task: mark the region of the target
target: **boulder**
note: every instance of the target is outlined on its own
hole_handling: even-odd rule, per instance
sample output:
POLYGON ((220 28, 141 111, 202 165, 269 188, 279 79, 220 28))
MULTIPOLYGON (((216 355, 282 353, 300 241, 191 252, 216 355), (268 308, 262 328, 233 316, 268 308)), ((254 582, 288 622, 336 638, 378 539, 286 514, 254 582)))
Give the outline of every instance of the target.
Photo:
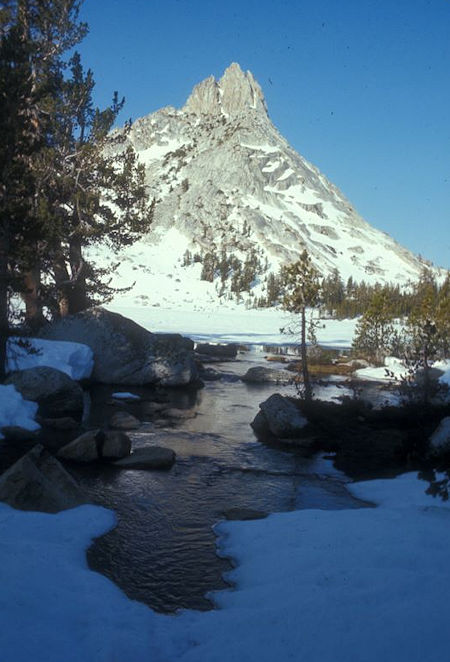
POLYGON ((281 369, 269 368, 262 366, 250 367, 245 374, 241 378, 243 382, 259 384, 262 383, 287 384, 293 382, 294 377, 289 371, 281 369))
POLYGON ((100 449, 102 458, 107 459, 120 459, 129 456, 131 451, 131 440, 124 432, 120 431, 107 430, 100 433, 100 442, 101 446, 100 449))
POLYGON ((108 460, 113 459, 119 459, 128 456, 131 450, 131 440, 124 432, 111 430, 103 431, 98 429, 89 431, 81 435, 58 451, 58 457, 63 459, 81 463, 89 463, 104 459, 108 460))
POLYGON ((118 411, 110 418, 109 425, 111 427, 120 430, 130 430, 137 429, 141 427, 141 421, 131 414, 125 411, 118 411))
POLYGON ((16 390, 20 392, 24 399, 39 403, 39 410, 42 414, 53 417, 83 410, 83 391, 79 384, 65 373, 54 368, 43 366, 39 366, 10 373, 5 381, 6 384, 13 384, 16 390))
POLYGON ((211 357, 218 360, 221 359, 231 360, 237 357, 238 346, 234 343, 226 344, 202 343, 197 343, 195 347, 195 352, 203 357, 211 357))
POLYGON ((274 394, 265 401, 260 404, 260 411, 251 424, 256 433, 261 435, 268 434, 276 437, 289 439, 298 437, 308 422, 293 402, 279 394, 274 394))
POLYGON ((98 443, 99 445, 98 437, 101 431, 97 429, 86 432, 75 439, 68 444, 59 449, 57 456, 63 459, 83 463, 88 463, 93 462, 99 459, 98 443))
POLYGON ((114 466, 124 469, 141 469, 145 470, 158 469, 167 469, 171 468, 175 461, 176 455, 172 449, 158 446, 149 446, 151 447, 140 448, 136 449, 132 454, 125 458, 114 462, 114 466))
POLYGON ((23 510, 35 510, 53 513, 62 510, 75 507, 88 501, 76 482, 57 460, 52 456, 40 445, 37 445, 0 476, 0 499, 15 508, 23 510))
POLYGON ((110 384, 126 384, 130 385, 159 384, 170 386, 185 385, 197 380, 197 372, 194 359, 193 342, 189 339, 177 334, 153 334, 131 320, 118 314, 98 307, 61 319, 44 329, 43 336, 48 339, 73 341, 83 343, 91 347, 94 354, 94 366, 92 377, 94 381, 110 384))
POLYGON ((430 454, 437 456, 450 453, 450 417, 445 417, 440 423, 429 439, 429 448, 430 454))

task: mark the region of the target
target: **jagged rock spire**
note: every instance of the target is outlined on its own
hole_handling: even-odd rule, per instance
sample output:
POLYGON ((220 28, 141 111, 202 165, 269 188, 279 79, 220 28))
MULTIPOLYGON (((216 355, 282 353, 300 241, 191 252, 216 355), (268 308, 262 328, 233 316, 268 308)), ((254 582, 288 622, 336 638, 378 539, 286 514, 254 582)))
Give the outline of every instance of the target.
POLYGON ((267 108, 262 90, 250 71, 243 72, 238 63, 232 63, 225 71, 222 77, 217 81, 212 75, 195 86, 183 109, 184 111, 199 115, 204 114, 215 114, 222 113, 228 115, 238 114, 252 109, 267 116, 267 108))

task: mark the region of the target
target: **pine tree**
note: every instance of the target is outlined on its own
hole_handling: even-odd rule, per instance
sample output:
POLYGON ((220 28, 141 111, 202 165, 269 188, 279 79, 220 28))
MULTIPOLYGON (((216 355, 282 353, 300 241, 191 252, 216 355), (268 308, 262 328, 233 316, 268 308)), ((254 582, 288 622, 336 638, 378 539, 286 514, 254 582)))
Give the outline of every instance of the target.
POLYGON ((213 282, 214 280, 215 273, 217 262, 215 255, 211 252, 209 252, 204 255, 203 260, 203 264, 201 274, 201 279, 209 282, 213 282))
POLYGON ((438 346, 440 355, 444 358, 450 357, 450 273, 448 273, 446 278, 439 290, 436 314, 436 323, 438 335, 438 346))
POLYGON ((41 156, 40 171, 48 173, 40 193, 44 202, 42 213, 46 221, 49 240, 44 248, 44 260, 42 267, 54 278, 59 314, 64 315, 79 312, 95 302, 109 298, 114 292, 101 279, 112 270, 101 271, 86 259, 85 249, 95 243, 102 242, 116 251, 134 242, 150 225, 153 207, 147 204, 144 167, 138 164, 132 147, 125 149, 121 143, 124 138, 123 132, 111 137, 110 130, 124 103, 115 92, 112 105, 101 111, 93 106, 92 97, 94 83, 92 71, 84 72, 79 54, 75 52, 69 63, 71 78, 60 78, 57 95, 52 98, 52 142, 41 156))
POLYGON ((21 293, 25 301, 28 322, 41 323, 44 302, 56 314, 74 313, 95 301, 94 292, 106 297, 112 292, 102 280, 106 273, 86 261, 85 250, 91 243, 104 242, 116 249, 131 243, 147 229, 152 216, 152 205, 148 206, 143 168, 138 165, 134 152, 119 145, 124 133, 111 137, 110 130, 123 104, 116 95, 111 106, 102 111, 93 108, 92 95, 94 84, 92 72, 84 72, 79 55, 74 53, 68 65, 63 56, 82 39, 88 28, 78 20, 80 2, 73 0, 9 0, 0 11, 0 176, 0 357, 0 373, 3 369, 6 338, 8 331, 8 297, 11 290, 21 293))
POLYGON ((312 398, 312 388, 308 369, 307 354, 307 340, 306 311, 307 307, 313 307, 317 305, 320 292, 319 275, 310 258, 306 250, 304 250, 301 255, 298 261, 282 268, 281 273, 281 277, 284 288, 284 295, 282 301, 282 305, 284 309, 296 315, 300 315, 300 343, 302 370, 304 393, 304 398, 308 403, 312 398))
POLYGON ((52 92, 51 82, 55 68, 54 64, 66 50, 74 46, 84 35, 87 27, 78 21, 79 3, 72 0, 49 0, 44 3, 37 0, 10 0, 3 3, 0 12, 0 269, 0 376, 4 375, 6 340, 9 330, 9 314, 8 299, 11 289, 25 291, 33 281, 32 259, 42 231, 37 213, 38 201, 36 194, 35 175, 33 160, 35 156, 44 146, 48 136, 48 116, 44 110, 46 100, 52 92))
POLYGON ((365 312, 359 320, 355 329, 355 336, 353 342, 353 349, 365 353, 376 362, 382 364, 384 360, 385 355, 389 353, 394 338, 395 330, 393 323, 394 314, 391 302, 386 289, 378 289, 373 295, 365 312))
POLYGON ((271 272, 267 279, 267 287, 266 285, 267 293, 267 306, 272 306, 276 304, 281 294, 281 287, 280 278, 271 272))

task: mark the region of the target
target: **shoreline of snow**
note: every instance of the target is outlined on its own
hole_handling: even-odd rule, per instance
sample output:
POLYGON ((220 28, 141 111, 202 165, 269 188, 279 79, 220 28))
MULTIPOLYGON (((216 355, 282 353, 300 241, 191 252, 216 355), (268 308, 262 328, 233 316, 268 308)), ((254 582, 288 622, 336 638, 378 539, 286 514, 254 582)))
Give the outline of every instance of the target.
POLYGON ((93 538, 107 531, 115 521, 112 513, 98 506, 84 506, 54 515, 16 511, 0 504, 0 552, 4 577, 0 603, 0 646, 5 662, 80 662, 104 662, 127 659, 131 662, 245 662, 254 658, 262 662, 293 659, 311 662, 375 662, 422 661, 426 659, 445 659, 448 648, 446 633, 449 584, 448 551, 450 544, 450 504, 438 501, 425 494, 426 484, 409 473, 394 479, 368 481, 350 486, 353 495, 380 504, 375 508, 327 511, 314 509, 272 514, 267 519, 242 522, 222 522, 217 525, 219 552, 233 557, 237 565, 230 575, 236 587, 213 594, 220 609, 208 612, 182 611, 175 616, 158 614, 139 603, 129 600, 111 581, 87 568, 85 550, 93 538))

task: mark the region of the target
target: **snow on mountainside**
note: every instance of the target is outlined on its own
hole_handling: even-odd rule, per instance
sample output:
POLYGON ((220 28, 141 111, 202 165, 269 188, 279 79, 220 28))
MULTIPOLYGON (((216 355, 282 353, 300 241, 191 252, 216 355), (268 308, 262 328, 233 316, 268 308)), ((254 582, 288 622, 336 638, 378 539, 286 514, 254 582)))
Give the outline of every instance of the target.
POLYGON ((280 265, 297 259, 305 247, 322 274, 327 275, 336 267, 345 281, 351 275, 355 281, 403 283, 416 278, 423 267, 423 262, 384 233, 375 229, 362 219, 341 192, 287 143, 270 121, 262 90, 249 71, 244 73, 238 64, 233 63, 218 82, 211 76, 196 86, 182 109, 167 107, 134 122, 128 138, 145 166, 150 194, 157 201, 153 229, 146 239, 126 251, 122 276, 117 283, 123 285, 138 281, 132 295, 151 304, 166 294, 166 305, 199 300, 206 306, 218 301, 219 292, 225 300, 231 288, 233 274, 251 258, 257 274, 253 281, 254 296, 262 296, 265 289, 264 280, 270 271, 276 272, 280 265), (200 281, 200 275, 206 263, 215 282, 200 281))

